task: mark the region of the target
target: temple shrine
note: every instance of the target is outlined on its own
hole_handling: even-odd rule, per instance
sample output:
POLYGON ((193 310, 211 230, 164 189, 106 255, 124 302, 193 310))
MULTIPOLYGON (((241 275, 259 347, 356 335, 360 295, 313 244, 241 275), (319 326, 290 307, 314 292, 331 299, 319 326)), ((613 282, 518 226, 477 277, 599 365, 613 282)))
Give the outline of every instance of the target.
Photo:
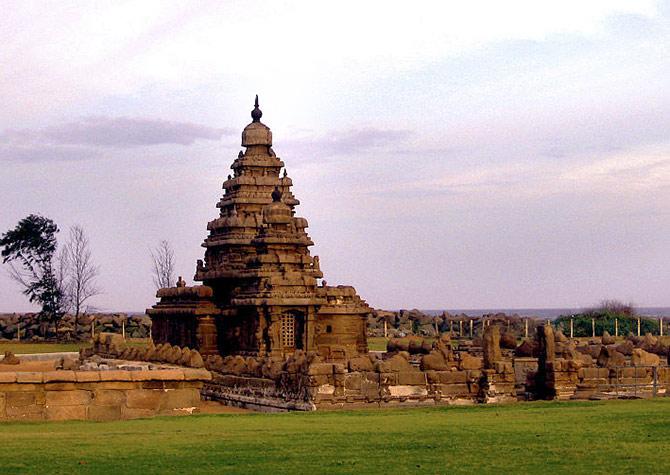
POLYGON ((341 360, 367 353, 366 324, 370 308, 351 286, 328 286, 323 279, 318 256, 311 256, 308 248, 314 244, 306 232, 308 221, 295 215, 299 202, 291 192, 292 180, 287 174, 283 161, 273 151, 272 131, 261 120, 262 114, 256 97, 251 123, 243 129, 241 145, 245 148, 232 163, 233 172, 223 183, 224 194, 218 203, 219 216, 207 224, 209 234, 203 244, 205 251, 204 260, 198 260, 194 279, 203 284, 187 288, 181 278, 176 287, 160 289, 156 296, 161 300, 146 312, 152 317, 154 342, 197 348, 202 355, 289 356, 297 350, 314 351, 327 360, 341 360))

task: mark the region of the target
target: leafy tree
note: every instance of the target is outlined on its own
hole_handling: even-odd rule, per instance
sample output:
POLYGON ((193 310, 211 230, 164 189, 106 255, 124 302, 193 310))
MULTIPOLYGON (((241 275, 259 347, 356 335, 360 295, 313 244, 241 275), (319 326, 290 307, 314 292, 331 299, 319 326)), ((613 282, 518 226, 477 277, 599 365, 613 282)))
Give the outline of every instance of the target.
POLYGON ((54 268, 53 262, 57 244, 56 235, 59 231, 57 225, 50 219, 37 215, 32 214, 20 221, 15 228, 4 233, 0 239, 1 255, 4 263, 10 264, 10 276, 24 288, 23 292, 28 298, 30 302, 41 305, 41 316, 48 322, 57 323, 64 314, 64 294, 54 268))

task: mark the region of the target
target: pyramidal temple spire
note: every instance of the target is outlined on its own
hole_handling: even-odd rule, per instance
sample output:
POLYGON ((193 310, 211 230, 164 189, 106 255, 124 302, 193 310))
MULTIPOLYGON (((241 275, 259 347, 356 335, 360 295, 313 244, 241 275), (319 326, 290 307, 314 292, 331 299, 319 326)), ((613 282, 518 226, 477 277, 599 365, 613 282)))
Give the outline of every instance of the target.
POLYGON ((260 122, 260 120, 262 116, 262 112, 259 108, 259 104, 258 95, 256 95, 255 98, 254 108, 252 112, 251 111, 251 115, 253 122, 260 122))

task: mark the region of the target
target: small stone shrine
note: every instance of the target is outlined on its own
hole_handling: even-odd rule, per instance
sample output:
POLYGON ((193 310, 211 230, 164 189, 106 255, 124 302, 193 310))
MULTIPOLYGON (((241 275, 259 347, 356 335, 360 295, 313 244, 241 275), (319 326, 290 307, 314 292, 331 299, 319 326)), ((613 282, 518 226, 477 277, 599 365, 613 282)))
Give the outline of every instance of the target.
POLYGON ((299 202, 291 192, 292 181, 272 147, 272 132, 262 121, 257 95, 251 121, 242 131, 242 150, 231 166, 233 172, 223 184, 224 193, 217 206, 220 210, 219 216, 207 224, 209 234, 202 245, 205 249, 204 261, 198 260, 194 279, 204 284, 187 288, 181 280, 176 287, 160 289, 157 294, 161 301, 146 311, 153 320, 153 338, 156 343, 164 343, 198 349, 203 356, 228 355, 287 357, 297 350, 317 352, 324 360, 344 360, 367 352, 366 321, 371 309, 351 286, 328 286, 325 281, 317 282, 323 277, 318 256, 311 256, 309 248, 313 243, 306 232, 307 220, 297 216, 295 210, 299 202))

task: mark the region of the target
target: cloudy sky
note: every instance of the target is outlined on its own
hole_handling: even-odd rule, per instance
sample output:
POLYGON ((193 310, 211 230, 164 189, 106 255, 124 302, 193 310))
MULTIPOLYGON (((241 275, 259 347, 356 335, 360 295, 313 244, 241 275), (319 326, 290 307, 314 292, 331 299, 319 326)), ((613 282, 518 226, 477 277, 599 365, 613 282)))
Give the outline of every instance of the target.
MULTIPOLYGON (((148 249, 167 238, 177 250, 178 273, 191 281, 209 220, 216 216, 221 184, 239 150, 241 129, 248 123, 254 94, 259 94, 265 122, 273 129, 276 153, 285 161, 318 255, 328 284, 352 284, 372 306, 388 308, 582 307, 612 297, 645 306, 670 306, 670 3, 644 0, 411 2, 168 2, 74 2, 62 1, 3 1, 0 19, 0 232, 6 231, 31 212, 51 217, 64 231, 77 222, 88 232, 104 292, 90 303, 104 310, 142 310, 155 302, 148 249)), ((31 310, 18 288, 3 271, 0 277, 0 311, 31 310)))

